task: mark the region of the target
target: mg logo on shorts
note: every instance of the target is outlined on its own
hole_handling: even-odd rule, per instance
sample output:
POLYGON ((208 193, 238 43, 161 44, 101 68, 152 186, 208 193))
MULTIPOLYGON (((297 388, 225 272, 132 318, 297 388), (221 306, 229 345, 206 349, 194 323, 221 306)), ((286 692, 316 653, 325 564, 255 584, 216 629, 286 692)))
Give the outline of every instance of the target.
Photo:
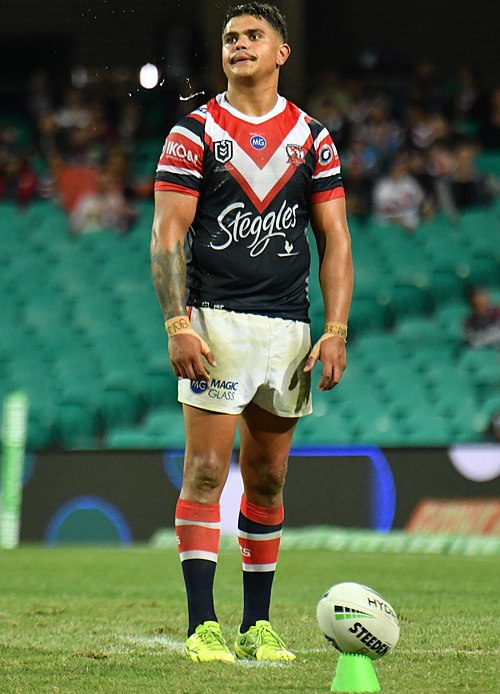
POLYGON ((263 136, 255 135, 250 139, 250 143, 253 148, 257 150, 261 150, 265 148, 267 144, 266 140, 263 136))
POLYGON ((195 381, 191 381, 190 386, 191 389, 194 394, 200 395, 204 393, 207 389, 208 385, 207 381, 203 380, 197 380, 195 381))
POLYGON ((233 142, 230 140, 223 140, 219 141, 214 141, 214 155, 216 160, 222 163, 226 163, 232 158, 233 154, 233 142))

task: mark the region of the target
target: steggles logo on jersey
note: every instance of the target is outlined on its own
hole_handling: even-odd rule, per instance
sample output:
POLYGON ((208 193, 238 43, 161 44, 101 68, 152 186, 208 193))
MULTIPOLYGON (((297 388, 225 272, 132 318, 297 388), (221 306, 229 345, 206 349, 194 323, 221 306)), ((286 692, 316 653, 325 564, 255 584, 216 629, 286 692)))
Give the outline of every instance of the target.
POLYGON ((263 136, 257 135, 253 135, 250 140, 250 143, 253 148, 257 150, 261 150, 265 148, 267 144, 266 140, 263 136))
POLYGON ((286 150, 288 157, 288 162, 292 165, 297 167, 305 163, 305 152, 303 147, 299 145, 287 144, 286 146, 286 150))
POLYGON ((214 153, 215 159, 223 164, 231 160, 233 153, 233 142, 230 140, 221 140, 219 141, 214 141, 214 153))
POLYGON ((211 242, 210 247, 215 250, 223 250, 227 248, 233 243, 238 243, 250 237, 251 241, 247 247, 250 251, 250 257, 255 257, 263 253, 273 238, 280 237, 286 238, 286 230, 296 227, 298 203, 290 207, 285 199, 278 212, 272 211, 264 215, 255 215, 250 211, 245 211, 245 204, 241 202, 230 204, 220 213, 217 219, 221 230, 226 236, 224 240, 219 243, 211 242))

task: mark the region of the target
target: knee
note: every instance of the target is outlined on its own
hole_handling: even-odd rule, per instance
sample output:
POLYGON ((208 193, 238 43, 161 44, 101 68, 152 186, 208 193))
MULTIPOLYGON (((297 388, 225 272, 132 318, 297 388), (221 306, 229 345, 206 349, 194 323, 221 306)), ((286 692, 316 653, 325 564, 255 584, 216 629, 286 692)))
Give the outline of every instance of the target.
POLYGON ((206 495, 220 494, 222 490, 225 480, 225 463, 215 456, 194 456, 185 461, 185 466, 183 480, 183 488, 189 490, 191 494, 202 497, 206 495))
POLYGON ((270 504, 272 505, 281 494, 284 486, 286 474, 286 464, 275 464, 256 466, 253 472, 246 481, 249 488, 250 495, 260 499, 260 504, 266 505, 270 504))

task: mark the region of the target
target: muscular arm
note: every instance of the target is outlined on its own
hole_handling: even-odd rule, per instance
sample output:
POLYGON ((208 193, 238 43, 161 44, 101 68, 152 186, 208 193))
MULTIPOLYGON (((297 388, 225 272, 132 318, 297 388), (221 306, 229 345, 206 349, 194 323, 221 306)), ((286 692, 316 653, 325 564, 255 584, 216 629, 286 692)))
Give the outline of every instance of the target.
MULTIPOLYGON (((197 197, 168 191, 155 192, 155 209, 150 250, 152 278, 165 321, 176 316, 185 316, 187 312, 186 303, 186 266, 184 252, 184 239, 196 213, 197 197)), ((169 354, 172 367, 176 376, 192 380, 203 379, 207 380, 209 376, 201 358, 202 352, 210 364, 215 365, 214 358, 205 343, 193 335, 181 334, 169 338, 169 354)))
POLYGON ((151 266, 153 282, 165 320, 175 316, 186 314, 186 269, 184 253, 184 239, 196 213, 197 198, 179 193, 165 191, 155 193, 155 209, 150 250, 151 254, 151 266))
MULTIPOLYGON (((353 270, 350 237, 347 224, 344 198, 338 198, 333 200, 313 205, 311 211, 311 223, 316 240, 320 262, 320 284, 324 302, 325 320, 347 324, 353 288, 353 270)), ((323 365, 323 373, 319 385, 321 390, 329 390, 339 382, 346 365, 345 342, 339 337, 333 337, 321 343, 320 358, 323 365)), ((314 361, 306 366, 309 371, 314 365, 314 361)))

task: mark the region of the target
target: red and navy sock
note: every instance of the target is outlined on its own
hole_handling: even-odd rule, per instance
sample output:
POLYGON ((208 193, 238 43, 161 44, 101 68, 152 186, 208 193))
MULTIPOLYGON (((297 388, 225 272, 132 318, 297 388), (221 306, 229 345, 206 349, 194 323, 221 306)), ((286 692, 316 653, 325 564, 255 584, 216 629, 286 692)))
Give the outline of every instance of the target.
POLYGON ((219 504, 209 505, 179 499, 176 507, 175 522, 178 547, 183 573, 186 590, 188 606, 188 637, 193 633, 198 625, 208 620, 217 621, 213 598, 213 587, 218 555, 220 532, 220 509, 219 504))
POLYGON ((238 525, 238 538, 242 555, 244 600, 243 617, 240 632, 245 633, 258 620, 269 620, 269 612, 272 587, 278 555, 284 516, 283 506, 271 509, 249 503, 242 495, 238 525))

